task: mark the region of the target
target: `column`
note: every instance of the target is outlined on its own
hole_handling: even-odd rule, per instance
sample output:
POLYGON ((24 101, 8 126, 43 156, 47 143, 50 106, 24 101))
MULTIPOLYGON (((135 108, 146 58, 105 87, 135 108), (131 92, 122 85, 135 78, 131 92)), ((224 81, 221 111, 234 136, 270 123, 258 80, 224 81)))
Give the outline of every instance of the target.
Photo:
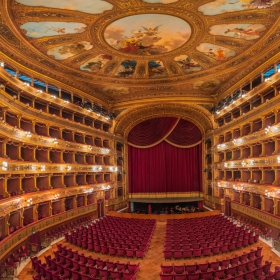
POLYGON ((258 156, 265 156, 265 146, 264 141, 259 141, 261 145, 262 149, 262 151, 260 155, 258 156))
POLYGON ((3 235, 5 236, 9 235, 9 230, 10 222, 9 224, 10 213, 8 213, 5 217, 5 225, 6 225, 4 230, 4 234, 3 235))
POLYGON ((260 184, 264 184, 265 182, 264 173, 264 169, 263 168, 259 169, 261 170, 261 178, 262 178, 260 182, 260 184))
POLYGON ((6 151, 7 144, 8 140, 9 139, 5 138, 4 139, 2 147, 2 152, 1 150, 3 157, 4 158, 8 158, 6 151))
POLYGON ((19 224, 20 227, 23 227, 24 225, 23 221, 24 223, 24 218, 23 211, 24 213, 24 208, 20 208, 22 209, 18 210, 20 215, 19 224))
POLYGON ((77 207, 77 196, 76 194, 73 198, 73 209, 76 209, 77 207))
POLYGON ((248 157, 248 158, 252 158, 252 147, 253 146, 249 145, 250 153, 248 157))
POLYGON ((18 176, 20 177, 19 181, 19 194, 23 194, 24 192, 22 188, 22 177, 23 179, 25 175, 22 174, 18 176))
POLYGON ((260 195, 261 203, 261 210, 264 211, 265 211, 265 196, 264 195, 260 195))
POLYGON ((278 154, 279 144, 277 137, 272 137, 272 138, 275 143, 275 149, 273 153, 271 154, 273 155, 278 154))
POLYGON ((243 204, 243 200, 244 202, 243 197, 243 191, 239 191, 240 195, 240 204, 243 204))
POLYGON ((17 154, 18 161, 19 160, 23 161, 23 158, 21 156, 21 149, 23 145, 23 143, 19 143, 19 145, 17 147, 18 156, 17 154))
POLYGON ((36 205, 33 205, 33 217, 34 221, 37 221, 38 219, 38 204, 34 204, 36 205))
MULTIPOLYGON (((48 189, 53 189, 51 182, 51 178, 52 174, 48 174, 48 189)), ((51 213, 52 213, 52 212, 51 211, 51 213)))
POLYGON ((249 201, 250 199, 249 203, 250 202, 249 204, 252 208, 254 206, 253 203, 253 193, 249 192, 249 198, 250 196, 249 201))
POLYGON ((278 203, 279 201, 275 198, 273 198, 273 204, 274 202, 273 207, 273 213, 274 215, 278 215, 278 203))
POLYGON ((4 176, 3 181, 4 179, 4 190, 3 197, 5 198, 10 197, 10 194, 7 189, 7 182, 8 178, 7 175, 2 175, 4 176))
POLYGON ((78 174, 74 173, 73 175, 74 179, 74 186, 78 186, 76 179, 76 175, 78 174))
POLYGON ((34 185, 33 183, 34 187, 35 192, 36 191, 40 191, 39 190, 37 187, 36 183, 36 179, 38 176, 38 174, 34 174, 33 179, 34 183, 33 181, 34 185))

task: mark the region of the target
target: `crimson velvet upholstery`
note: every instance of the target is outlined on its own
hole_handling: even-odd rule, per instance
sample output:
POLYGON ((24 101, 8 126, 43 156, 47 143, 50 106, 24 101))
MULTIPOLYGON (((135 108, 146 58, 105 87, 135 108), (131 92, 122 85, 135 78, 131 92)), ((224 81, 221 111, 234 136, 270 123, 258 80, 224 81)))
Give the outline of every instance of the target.
POLYGON ((186 120, 169 117, 163 117, 161 118, 156 118, 145 121, 135 126, 130 132, 128 136, 128 151, 129 185, 130 193, 165 192, 181 192, 202 191, 202 147, 201 143, 202 135, 198 127, 194 124, 186 120))

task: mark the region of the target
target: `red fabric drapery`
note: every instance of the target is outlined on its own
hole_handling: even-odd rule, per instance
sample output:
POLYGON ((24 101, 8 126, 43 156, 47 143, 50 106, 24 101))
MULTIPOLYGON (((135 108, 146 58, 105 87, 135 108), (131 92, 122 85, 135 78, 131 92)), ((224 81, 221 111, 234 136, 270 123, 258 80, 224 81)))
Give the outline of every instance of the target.
POLYGON ((134 145, 141 146, 148 146, 153 144, 159 141, 165 137, 174 127, 178 120, 177 118, 155 118, 140 123, 133 128, 130 132, 128 136, 128 142, 134 145))
POLYGON ((134 127, 129 134, 128 140, 132 145, 128 146, 129 187, 130 193, 161 192, 179 192, 202 191, 202 158, 201 131, 192 123, 185 120, 179 120, 175 118, 165 118, 158 118, 143 122, 134 127), (192 146, 189 148, 180 148, 184 146, 192 146))
POLYGON ((166 141, 172 145, 184 147, 195 145, 201 141, 202 137, 201 132, 198 127, 194 124, 186 120, 169 117, 163 117, 161 118, 156 118, 145 121, 135 126, 130 132, 128 136, 128 141, 130 145, 135 146, 139 148, 149 148, 154 145, 158 144, 163 141, 166 141))

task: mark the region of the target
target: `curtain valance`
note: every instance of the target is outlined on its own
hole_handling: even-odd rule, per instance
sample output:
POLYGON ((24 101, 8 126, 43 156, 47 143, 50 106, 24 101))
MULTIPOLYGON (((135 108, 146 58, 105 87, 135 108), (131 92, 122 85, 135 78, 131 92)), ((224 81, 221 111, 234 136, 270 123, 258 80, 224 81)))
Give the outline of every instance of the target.
POLYGON ((186 120, 172 117, 162 117, 160 118, 156 118, 145 121, 135 126, 130 132, 128 136, 128 141, 129 145, 139 148, 149 148, 155 146, 163 141, 165 141, 174 146, 182 148, 187 148, 195 146, 202 142, 202 136, 201 132, 198 127, 194 124, 186 120))

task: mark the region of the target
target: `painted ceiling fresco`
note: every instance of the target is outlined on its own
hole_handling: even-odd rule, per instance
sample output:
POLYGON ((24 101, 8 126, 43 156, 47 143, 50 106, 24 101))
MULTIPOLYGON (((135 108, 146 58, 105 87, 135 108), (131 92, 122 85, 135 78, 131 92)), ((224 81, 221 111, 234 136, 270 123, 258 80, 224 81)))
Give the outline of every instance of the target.
POLYGON ((80 41, 82 42, 78 42, 64 45, 52 48, 48 50, 47 54, 54 57, 55 59, 59 60, 63 60, 78 54, 87 50, 90 50, 93 46, 89 43, 91 42, 84 41, 80 41))
POLYGON ((122 96, 131 96, 135 94, 153 94, 155 90, 161 93, 167 91, 171 94, 188 92, 194 95, 205 96, 215 94, 241 69, 246 68, 246 61, 241 58, 249 50, 251 59, 253 46, 264 42, 277 27, 280 9, 280 0, 197 0, 193 1, 175 0, 132 0, 128 1, 94 0, 4 0, 7 4, 7 16, 12 16, 10 22, 12 26, 11 30, 18 28, 22 41, 28 43, 28 49, 33 48, 44 56, 44 60, 50 60, 49 65, 57 65, 62 74, 67 72, 72 74, 76 83, 100 90, 100 95, 120 100, 122 96))
POLYGON ((180 0, 142 0, 145 2, 153 4, 167 4, 174 3, 180 0))
POLYGON ((55 8, 69 10, 82 12, 92 14, 99 14, 104 12, 105 11, 113 9, 113 5, 106 1, 102 0, 46 0, 17 0, 18 3, 29 6, 38 6, 51 8, 55 8))
POLYGON ((262 24, 223 24, 221 25, 215 25, 210 27, 210 34, 216 35, 229 36, 227 37, 239 38, 247 40, 253 40, 258 38, 263 34, 266 29, 266 27, 262 24))
POLYGON ((20 27, 25 33, 26 36, 34 38, 40 38, 50 36, 54 36, 70 34, 75 34, 84 32, 86 29, 86 25, 82 23, 72 22, 27 22, 20 27))
POLYGON ((123 18, 114 22, 107 27, 104 34, 106 40, 109 45, 121 52, 132 54, 145 55, 152 55, 164 53, 175 49, 183 45, 189 38, 191 34, 191 29, 189 24, 185 21, 179 18, 173 16, 158 14, 141 14, 123 18))
POLYGON ((231 57, 236 55, 236 52, 233 50, 219 46, 215 44, 209 43, 201 43, 196 49, 201 52, 219 61, 223 61, 226 60, 231 57))
POLYGON ((200 66, 197 62, 186 55, 181 55, 174 58, 174 59, 181 68, 185 73, 190 73, 195 71, 199 71, 202 70, 202 66, 200 66))
POLYGON ((80 66, 80 69, 84 71, 93 72, 97 72, 111 60, 112 60, 112 56, 111 55, 101 54, 91 59, 80 66))
POLYGON ((216 0, 212 2, 210 2, 200 6, 197 10, 201 12, 205 15, 216 15, 226 13, 251 9, 266 8, 268 8, 277 3, 279 3, 279 0, 216 0))

